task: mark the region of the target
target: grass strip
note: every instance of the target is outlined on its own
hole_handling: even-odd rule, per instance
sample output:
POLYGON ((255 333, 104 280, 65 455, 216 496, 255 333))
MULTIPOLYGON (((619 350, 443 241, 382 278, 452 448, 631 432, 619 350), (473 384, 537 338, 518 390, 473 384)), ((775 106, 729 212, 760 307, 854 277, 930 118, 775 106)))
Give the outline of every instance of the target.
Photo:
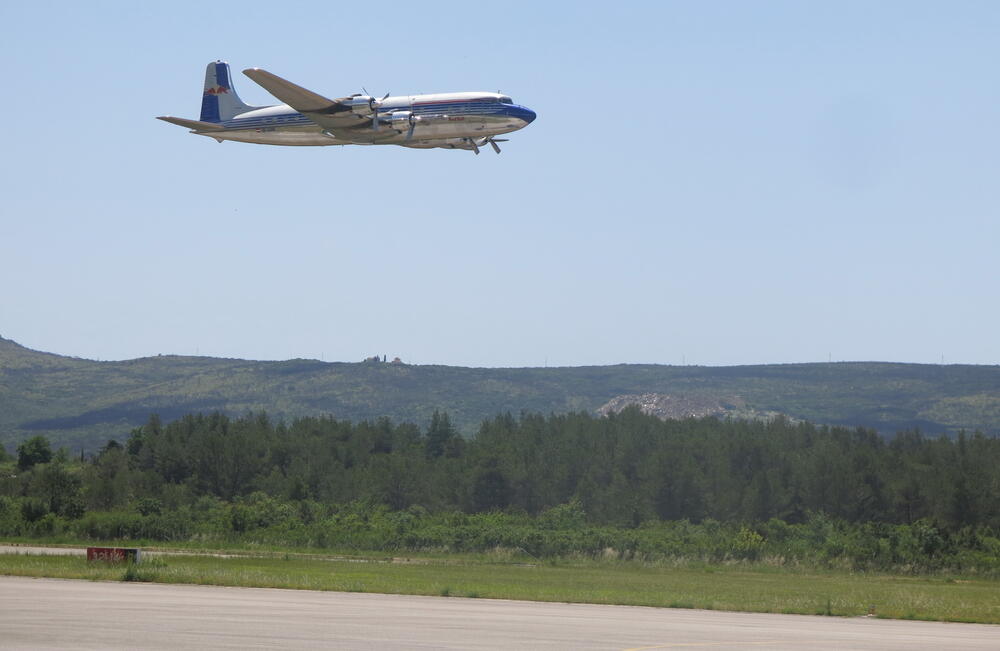
POLYGON ((0 556, 0 574, 96 580, 128 580, 170 583, 489 598, 710 609, 734 611, 856 616, 873 614, 877 617, 1000 624, 1000 583, 980 578, 913 577, 835 572, 789 572, 773 568, 748 569, 722 566, 682 567, 649 566, 634 562, 579 561, 529 565, 475 561, 404 563, 329 560, 291 556, 275 557, 152 556, 135 566, 88 563, 84 558, 67 556, 5 555, 0 556))

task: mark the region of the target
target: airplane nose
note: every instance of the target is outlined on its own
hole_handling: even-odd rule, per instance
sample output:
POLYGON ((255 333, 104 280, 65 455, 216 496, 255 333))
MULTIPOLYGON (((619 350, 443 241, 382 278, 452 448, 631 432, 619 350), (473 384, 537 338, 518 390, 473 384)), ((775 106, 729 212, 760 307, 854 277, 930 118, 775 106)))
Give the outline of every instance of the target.
POLYGON ((536 113, 532 110, 525 107, 521 107, 521 112, 520 119, 524 120, 527 125, 534 121, 536 117, 536 113))

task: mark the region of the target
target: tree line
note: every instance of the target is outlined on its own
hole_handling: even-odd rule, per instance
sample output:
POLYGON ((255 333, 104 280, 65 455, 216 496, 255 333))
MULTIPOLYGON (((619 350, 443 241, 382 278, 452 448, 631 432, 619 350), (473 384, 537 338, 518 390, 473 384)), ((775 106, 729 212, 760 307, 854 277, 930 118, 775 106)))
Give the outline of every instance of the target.
POLYGON ((15 458, 0 459, 0 520, 0 535, 46 535, 61 530, 94 537, 185 538, 209 521, 217 535, 238 537, 274 526, 306 527, 285 541, 321 546, 345 540, 336 527, 316 528, 328 520, 370 528, 372 520, 396 517, 399 522, 384 527, 381 544, 463 547, 443 534, 400 540, 403 525, 447 529, 448 518, 464 517, 466 524, 506 518, 533 531, 617 531, 623 537, 669 526, 722 527, 731 542, 739 537, 769 545, 776 531, 812 531, 821 521, 883 540, 892 531, 927 531, 969 549, 988 550, 1000 529, 1000 441, 977 433, 935 438, 911 430, 887 439, 868 429, 818 426, 787 421, 730 421, 708 418, 664 421, 632 408, 601 418, 586 413, 499 415, 482 423, 476 437, 460 437, 446 413, 436 412, 427 427, 381 419, 354 423, 325 416, 274 423, 264 412, 234 419, 219 413, 190 415, 166 424, 155 416, 121 442, 111 441, 98 452, 82 459, 51 448, 42 436, 20 444, 15 458))

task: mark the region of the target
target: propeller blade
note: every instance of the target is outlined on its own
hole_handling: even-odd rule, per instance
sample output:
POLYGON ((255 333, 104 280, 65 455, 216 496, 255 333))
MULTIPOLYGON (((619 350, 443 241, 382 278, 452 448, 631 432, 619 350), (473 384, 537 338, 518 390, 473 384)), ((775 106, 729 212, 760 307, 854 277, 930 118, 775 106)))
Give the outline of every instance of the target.
POLYGON ((479 147, 475 141, 475 140, 470 138, 468 141, 472 148, 475 154, 478 155, 480 154, 480 150, 479 147))
POLYGON ((416 122, 411 120, 410 125, 405 137, 405 141, 410 141, 412 138, 416 124, 416 122))
POLYGON ((494 139, 490 138, 489 141, 490 144, 494 150, 496 154, 500 154, 501 150, 494 139))
POLYGON ((373 112, 373 116, 372 129, 378 132, 379 128, 378 115, 378 110, 381 104, 392 93, 386 93, 379 101, 371 97, 370 104, 373 112))

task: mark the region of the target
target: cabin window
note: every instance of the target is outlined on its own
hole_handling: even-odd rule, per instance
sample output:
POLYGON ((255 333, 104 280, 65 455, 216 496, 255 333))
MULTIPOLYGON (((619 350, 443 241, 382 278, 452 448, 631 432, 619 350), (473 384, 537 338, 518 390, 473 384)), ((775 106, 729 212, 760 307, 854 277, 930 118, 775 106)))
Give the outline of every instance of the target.
POLYGON ((513 104, 513 102, 511 98, 507 96, 503 96, 499 98, 499 102, 501 103, 508 104, 513 104))

